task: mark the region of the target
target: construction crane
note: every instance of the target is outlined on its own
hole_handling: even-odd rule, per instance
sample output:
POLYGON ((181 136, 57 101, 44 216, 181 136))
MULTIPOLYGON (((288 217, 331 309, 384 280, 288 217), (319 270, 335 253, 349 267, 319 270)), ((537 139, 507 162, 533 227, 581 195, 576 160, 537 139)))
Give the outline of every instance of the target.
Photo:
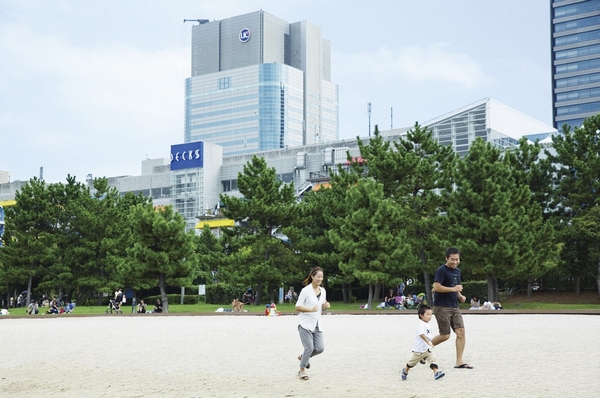
POLYGON ((198 24, 204 24, 209 22, 209 20, 207 19, 185 19, 184 18, 183 23, 188 22, 198 22, 198 24))

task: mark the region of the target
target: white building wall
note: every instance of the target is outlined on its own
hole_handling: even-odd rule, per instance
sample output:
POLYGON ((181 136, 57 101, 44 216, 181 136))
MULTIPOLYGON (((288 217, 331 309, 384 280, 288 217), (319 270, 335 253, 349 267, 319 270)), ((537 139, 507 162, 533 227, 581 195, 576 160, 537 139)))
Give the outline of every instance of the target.
POLYGON ((147 159, 142 161, 142 175, 150 175, 154 173, 154 168, 158 166, 164 166, 169 164, 169 163, 168 159, 164 158, 158 158, 156 159, 147 159))
POLYGON ((4 184, 9 182, 10 180, 10 174, 9 172, 4 170, 0 170, 0 184, 4 184))
POLYGON ((219 201, 221 173, 221 169, 223 158, 223 148, 220 146, 204 142, 204 186, 200 188, 201 192, 204 212, 208 210, 214 210, 214 208, 219 201))

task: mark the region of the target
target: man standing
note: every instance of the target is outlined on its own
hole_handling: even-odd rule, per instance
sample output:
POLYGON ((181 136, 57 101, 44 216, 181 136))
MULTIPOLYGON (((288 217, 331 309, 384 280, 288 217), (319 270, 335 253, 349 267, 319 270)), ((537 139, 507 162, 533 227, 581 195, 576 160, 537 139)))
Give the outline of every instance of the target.
POLYGON ((464 325, 462 315, 458 307, 459 301, 464 304, 466 297, 461 293, 463 289, 461 282, 461 272, 458 266, 460 262, 460 251, 456 248, 447 248, 445 257, 447 262, 439 267, 435 273, 433 286, 435 291, 433 312, 437 321, 440 334, 432 339, 432 344, 435 346, 449 339, 452 329, 456 335, 456 359, 455 368, 460 369, 474 369, 471 365, 464 363, 462 358, 466 342, 464 325))

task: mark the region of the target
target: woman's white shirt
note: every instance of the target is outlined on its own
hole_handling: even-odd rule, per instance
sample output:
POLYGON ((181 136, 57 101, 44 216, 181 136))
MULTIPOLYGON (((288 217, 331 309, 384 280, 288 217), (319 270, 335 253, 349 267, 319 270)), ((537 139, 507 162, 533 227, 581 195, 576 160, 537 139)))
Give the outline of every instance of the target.
POLYGON ((315 293, 311 283, 302 289, 299 295, 296 303, 296 307, 301 306, 307 308, 313 308, 318 305, 318 310, 315 312, 299 312, 298 317, 298 324, 306 330, 314 331, 318 325, 320 331, 323 331, 321 320, 322 306, 326 299, 326 292, 323 287, 319 288, 321 292, 319 298, 315 293))

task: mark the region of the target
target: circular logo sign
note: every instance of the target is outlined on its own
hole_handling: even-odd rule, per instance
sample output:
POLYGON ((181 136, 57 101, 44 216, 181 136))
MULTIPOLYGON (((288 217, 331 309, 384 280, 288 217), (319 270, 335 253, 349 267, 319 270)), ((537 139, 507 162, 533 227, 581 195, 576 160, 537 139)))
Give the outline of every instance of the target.
POLYGON ((245 28, 241 30, 239 34, 239 40, 244 43, 247 42, 250 38, 250 34, 251 36, 250 30, 247 28, 245 28))

